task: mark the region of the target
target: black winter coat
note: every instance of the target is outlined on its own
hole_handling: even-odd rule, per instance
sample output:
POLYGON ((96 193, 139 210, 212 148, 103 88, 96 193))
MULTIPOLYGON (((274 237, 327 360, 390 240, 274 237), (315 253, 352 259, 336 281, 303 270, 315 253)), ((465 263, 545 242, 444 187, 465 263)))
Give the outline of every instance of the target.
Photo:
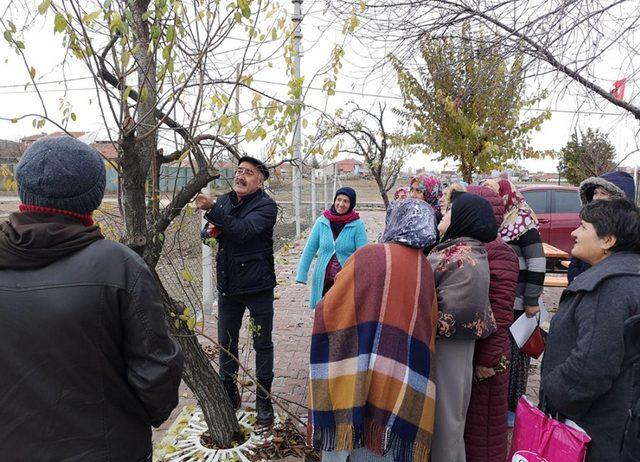
POLYGON ((232 191, 218 198, 213 207, 205 213, 205 219, 222 231, 217 237, 218 249, 216 260, 217 287, 220 294, 224 296, 251 294, 273 289, 276 283, 273 248, 273 230, 277 215, 277 204, 260 188, 255 194, 245 197, 238 205, 235 192, 232 191))
POLYGON ((0 452, 2 461, 77 462, 144 461, 152 451, 151 426, 160 426, 178 403, 178 389, 182 368, 182 353, 177 343, 168 336, 164 313, 156 282, 141 258, 127 247, 112 241, 101 239, 72 254, 39 268, 0 270, 0 365, 0 452))
POLYGON ((640 314, 640 255, 628 252, 620 252, 612 255, 586 271, 576 278, 562 294, 558 311, 552 320, 542 367, 542 397, 551 412, 557 412, 574 421, 584 429, 592 439, 586 459, 590 462, 619 462, 621 458, 620 452, 625 424, 632 398, 632 367, 638 356, 640 339, 635 339, 635 345, 625 338, 625 332, 629 319, 640 314))

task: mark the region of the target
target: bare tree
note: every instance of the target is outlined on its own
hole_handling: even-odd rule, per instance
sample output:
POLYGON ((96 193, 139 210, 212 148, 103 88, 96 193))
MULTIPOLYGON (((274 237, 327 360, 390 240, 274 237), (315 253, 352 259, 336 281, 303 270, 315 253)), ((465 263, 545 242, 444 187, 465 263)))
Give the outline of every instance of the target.
POLYGON ((411 150, 400 142, 401 138, 390 132, 385 128, 385 117, 386 105, 382 104, 378 105, 377 111, 364 109, 354 102, 345 114, 340 110, 338 116, 327 123, 323 134, 327 139, 335 138, 338 142, 338 151, 363 158, 378 187, 379 192, 386 208, 389 204, 388 192, 394 187, 405 160, 411 150))
POLYGON ((326 0, 337 14, 357 17, 361 26, 361 35, 380 45, 385 54, 391 51, 404 59, 410 58, 421 43, 432 39, 459 35, 462 24, 469 21, 486 31, 494 32, 496 41, 510 45, 514 53, 524 52, 531 59, 525 64, 530 76, 540 76, 552 71, 557 71, 587 89, 596 102, 603 100, 621 108, 640 120, 640 107, 633 103, 616 98, 603 84, 597 66, 606 59, 617 64, 620 76, 631 80, 639 74, 637 35, 640 31, 640 12, 634 0, 432 0, 326 0))

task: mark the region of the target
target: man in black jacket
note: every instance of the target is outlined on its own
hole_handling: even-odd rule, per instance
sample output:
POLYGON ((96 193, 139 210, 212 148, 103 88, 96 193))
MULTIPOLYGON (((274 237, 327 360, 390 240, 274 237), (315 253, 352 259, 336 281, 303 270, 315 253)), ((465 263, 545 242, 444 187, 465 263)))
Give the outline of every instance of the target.
POLYGON ((90 217, 103 198, 106 178, 103 161, 97 151, 70 137, 37 140, 22 156, 16 174, 21 202, 20 213, 13 213, 0 227, 0 365, 0 459, 7 461, 39 460, 72 462, 151 461, 151 426, 159 426, 177 405, 183 359, 180 346, 168 336, 164 312, 156 281, 142 259, 126 246, 105 239, 90 217))
POLYGON ((259 425, 268 425, 273 422, 274 414, 270 398, 270 393, 273 376, 273 348, 272 337, 274 288, 276 284, 273 250, 273 231, 277 214, 277 205, 262 189, 263 182, 269 177, 268 168, 259 160, 246 156, 239 160, 232 191, 220 197, 214 202, 206 196, 200 195, 196 198, 196 207, 206 210, 205 217, 209 224, 203 231, 203 238, 215 237, 218 242, 218 252, 216 258, 216 268, 218 295, 218 340, 222 349, 220 355, 220 375, 233 406, 237 409, 242 405, 236 381, 238 366, 238 339, 245 308, 249 309, 252 322, 250 328, 256 353, 256 376, 258 383, 256 405, 259 425))

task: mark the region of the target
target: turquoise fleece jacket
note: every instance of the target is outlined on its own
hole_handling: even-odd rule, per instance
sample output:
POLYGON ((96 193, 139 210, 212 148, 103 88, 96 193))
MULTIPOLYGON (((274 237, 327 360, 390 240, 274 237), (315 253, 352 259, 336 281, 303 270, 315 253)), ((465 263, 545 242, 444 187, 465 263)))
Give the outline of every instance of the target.
POLYGON ((312 262, 317 253, 318 257, 312 277, 311 292, 309 305, 313 310, 322 297, 326 268, 331 258, 335 253, 341 266, 344 267, 347 259, 359 248, 367 244, 368 239, 363 221, 360 219, 347 223, 334 242, 329 220, 322 215, 317 220, 312 230, 302 254, 299 264, 296 278, 296 282, 307 283, 308 273, 312 262))

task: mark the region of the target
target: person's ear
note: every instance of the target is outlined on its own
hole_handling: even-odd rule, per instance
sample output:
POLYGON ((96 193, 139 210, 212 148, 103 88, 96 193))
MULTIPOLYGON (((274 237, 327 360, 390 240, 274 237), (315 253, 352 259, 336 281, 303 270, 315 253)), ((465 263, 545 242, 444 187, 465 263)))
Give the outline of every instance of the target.
POLYGON ((606 253, 610 251, 610 249, 614 247, 617 241, 617 238, 613 235, 606 235, 608 236, 604 236, 601 240, 603 251, 606 253))

